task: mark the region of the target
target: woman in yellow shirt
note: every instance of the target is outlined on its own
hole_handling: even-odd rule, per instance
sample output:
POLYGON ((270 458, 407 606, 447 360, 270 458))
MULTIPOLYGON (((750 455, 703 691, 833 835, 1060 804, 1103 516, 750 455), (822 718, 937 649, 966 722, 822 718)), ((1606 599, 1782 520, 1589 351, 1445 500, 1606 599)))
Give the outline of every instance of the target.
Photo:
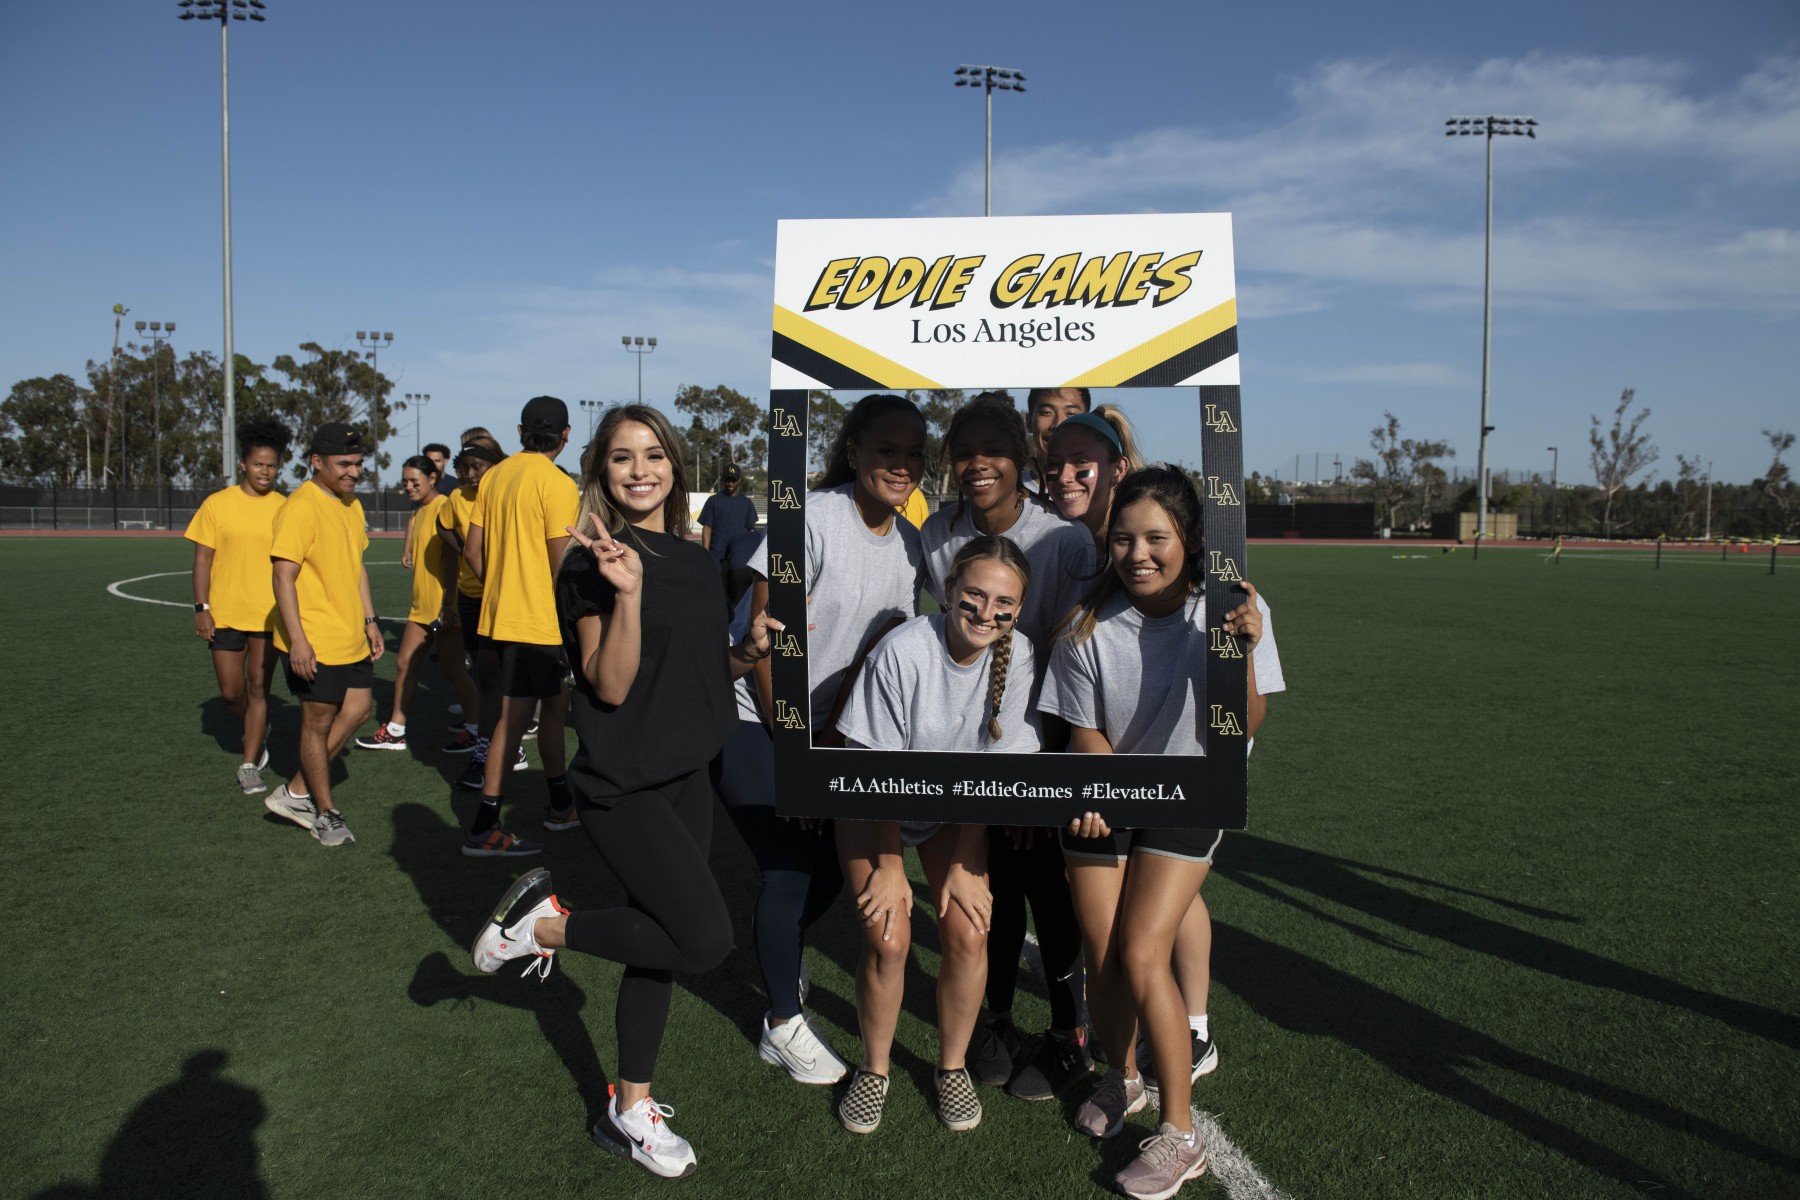
POLYGON ((208 643, 220 693, 229 711, 243 726, 242 759, 236 778, 245 795, 265 791, 260 771, 267 766, 268 697, 277 657, 269 645, 276 613, 270 559, 274 518, 287 497, 273 489, 282 465, 288 457, 290 433, 273 420, 251 420, 237 429, 242 482, 213 493, 202 504, 183 535, 196 546, 192 577, 195 635, 208 643))
POLYGON ((447 595, 454 594, 458 565, 438 536, 438 523, 449 498, 437 491, 439 471, 433 459, 422 455, 406 459, 402 469, 402 489, 417 506, 408 526, 406 551, 413 573, 410 609, 396 656, 396 683, 391 717, 370 736, 355 739, 359 748, 381 750, 406 750, 407 711, 417 690, 416 669, 426 647, 436 641, 440 667, 466 713, 475 711, 478 703, 476 689, 466 669, 461 628, 441 621, 447 595))

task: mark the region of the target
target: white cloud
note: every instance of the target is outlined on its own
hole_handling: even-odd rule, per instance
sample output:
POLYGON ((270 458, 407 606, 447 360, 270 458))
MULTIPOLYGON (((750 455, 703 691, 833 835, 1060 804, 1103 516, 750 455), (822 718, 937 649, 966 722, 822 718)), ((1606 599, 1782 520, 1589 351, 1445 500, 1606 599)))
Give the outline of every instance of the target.
MULTIPOLYGON (((1538 140, 1503 138, 1496 147, 1496 287, 1510 303, 1546 309, 1791 312, 1800 308, 1800 233, 1769 218, 1800 210, 1800 58, 1774 58, 1721 92, 1698 94, 1680 62, 1541 55, 1482 63, 1471 72, 1363 61, 1329 62, 1291 85, 1292 108, 1284 122, 1240 136, 1222 136, 1201 128, 1155 128, 1108 145, 1056 143, 1000 154, 994 187, 1003 211, 1027 213, 1164 210, 1232 211, 1237 217, 1237 262, 1246 296, 1267 305, 1263 314, 1312 311, 1372 286, 1400 290, 1404 302, 1432 306, 1479 303, 1481 280, 1481 139, 1442 137, 1442 120, 1453 115, 1529 114, 1541 121, 1538 140)), ((982 181, 976 164, 918 207, 922 214, 966 212, 982 181)))

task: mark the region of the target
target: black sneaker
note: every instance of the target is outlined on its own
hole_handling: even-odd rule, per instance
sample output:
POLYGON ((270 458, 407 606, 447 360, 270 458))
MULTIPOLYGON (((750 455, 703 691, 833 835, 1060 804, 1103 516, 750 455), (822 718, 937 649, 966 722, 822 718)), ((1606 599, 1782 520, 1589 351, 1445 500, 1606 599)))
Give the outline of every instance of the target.
MULTIPOLYGON (((1190 1026, 1191 1064, 1190 1083, 1197 1081, 1201 1076, 1211 1073, 1218 1065, 1219 1057, 1216 1045, 1209 1040, 1201 1038, 1190 1026)), ((1160 1108, 1160 1092, 1153 1059, 1150 1055, 1147 1044, 1139 1044, 1140 1069, 1150 1103, 1160 1108)))
POLYGON ((485 758, 479 757, 470 760, 469 765, 458 781, 458 785, 466 789, 479 790, 484 786, 485 780, 486 765, 485 758))
POLYGON ((1051 1033, 1047 1033, 1037 1041, 1027 1062, 1006 1086, 1006 1091, 1016 1098, 1031 1101, 1049 1100, 1060 1096, 1091 1074, 1092 1062, 1084 1045, 1078 1040, 1051 1033))
POLYGON ((1008 1017, 995 1017, 979 1023, 970 1043, 967 1055, 967 1069, 976 1082, 985 1086, 1004 1086, 1013 1074, 1015 1060, 1021 1047, 1020 1035, 1008 1017))

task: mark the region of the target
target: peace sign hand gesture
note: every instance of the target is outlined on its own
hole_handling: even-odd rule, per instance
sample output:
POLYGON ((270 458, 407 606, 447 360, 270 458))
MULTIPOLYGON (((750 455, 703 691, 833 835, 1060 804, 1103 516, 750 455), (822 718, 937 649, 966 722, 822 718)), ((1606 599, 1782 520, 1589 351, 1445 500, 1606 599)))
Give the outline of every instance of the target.
POLYGON ((585 536, 574 526, 564 526, 569 535, 594 555, 601 577, 613 586, 620 598, 635 598, 642 586, 642 562, 637 552, 623 542, 614 539, 601 523, 598 513, 589 513, 595 536, 585 536))

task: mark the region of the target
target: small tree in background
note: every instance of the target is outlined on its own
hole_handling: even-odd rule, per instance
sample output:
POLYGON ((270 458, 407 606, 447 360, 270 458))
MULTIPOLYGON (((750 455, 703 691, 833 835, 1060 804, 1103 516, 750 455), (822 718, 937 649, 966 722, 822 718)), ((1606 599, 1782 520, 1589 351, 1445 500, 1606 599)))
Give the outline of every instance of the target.
POLYGON ((1599 416, 1591 417, 1590 442, 1590 463, 1604 501, 1602 516, 1602 537, 1611 537, 1614 499, 1633 476, 1658 460, 1659 450, 1642 427, 1650 414, 1648 407, 1643 408, 1627 424, 1626 413, 1635 396, 1635 388, 1624 388, 1609 427, 1603 430, 1599 416))
POLYGON ((1763 478, 1751 485, 1774 507, 1774 532, 1785 535, 1792 531, 1793 521, 1792 501, 1795 489, 1790 470, 1782 457, 1795 444, 1796 434, 1787 431, 1764 429, 1763 434, 1773 450, 1773 459, 1763 478))

